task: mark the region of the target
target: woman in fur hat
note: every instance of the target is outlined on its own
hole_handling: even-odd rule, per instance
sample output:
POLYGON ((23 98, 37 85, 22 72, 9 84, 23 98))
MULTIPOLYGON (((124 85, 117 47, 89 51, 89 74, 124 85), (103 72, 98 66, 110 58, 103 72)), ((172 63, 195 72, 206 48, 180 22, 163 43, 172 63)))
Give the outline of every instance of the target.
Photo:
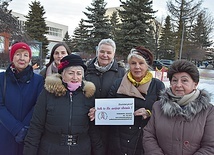
POLYGON ((22 155, 23 153, 24 139, 28 129, 32 115, 34 105, 36 104, 37 98, 42 90, 44 83, 43 77, 39 75, 34 73, 31 65, 29 65, 32 57, 32 52, 30 48, 26 43, 22 42, 18 42, 13 44, 10 51, 9 55, 11 63, 5 72, 0 72, 0 155, 22 155))
POLYGON ((201 154, 206 155, 214 155, 214 108, 212 104, 210 104, 210 94, 204 90, 199 90, 197 86, 199 82, 199 72, 196 66, 192 63, 188 61, 184 60, 180 60, 173 63, 169 69, 167 74, 170 81, 170 88, 168 88, 162 92, 160 101, 158 101, 154 104, 150 120, 147 125, 144 129, 143 144, 146 155, 197 155, 201 154))
POLYGON ((66 56, 60 61, 60 65, 58 67, 58 74, 53 75, 46 77, 45 82, 45 88, 40 95, 34 111, 29 130, 25 140, 24 154, 27 155, 90 155, 91 149, 91 145, 96 144, 97 148, 97 154, 101 155, 103 152, 99 152, 101 147, 99 144, 99 139, 96 139, 96 133, 93 124, 89 121, 88 114, 89 109, 94 106, 94 97, 95 87, 93 83, 83 80, 84 74, 86 67, 80 57, 76 55, 71 54, 71 55, 66 56))

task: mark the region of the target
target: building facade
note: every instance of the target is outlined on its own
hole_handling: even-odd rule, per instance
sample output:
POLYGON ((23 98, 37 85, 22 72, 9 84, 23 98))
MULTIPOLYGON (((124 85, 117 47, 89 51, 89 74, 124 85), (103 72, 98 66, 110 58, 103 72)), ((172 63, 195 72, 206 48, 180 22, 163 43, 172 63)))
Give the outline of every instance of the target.
MULTIPOLYGON (((45 21, 48 28, 48 34, 46 34, 46 36, 49 42, 48 48, 49 50, 50 51, 55 44, 60 41, 62 41, 65 35, 68 30, 68 26, 61 24, 49 21, 45 20, 47 21, 45 21)), ((0 53, 7 52, 9 49, 10 44, 9 42, 9 38, 10 38, 9 34, 4 33, 0 33, 0 53)), ((16 12, 12 12, 12 14, 13 16, 18 18, 18 21, 21 26, 24 26, 26 19, 23 14, 21 14, 16 12)))

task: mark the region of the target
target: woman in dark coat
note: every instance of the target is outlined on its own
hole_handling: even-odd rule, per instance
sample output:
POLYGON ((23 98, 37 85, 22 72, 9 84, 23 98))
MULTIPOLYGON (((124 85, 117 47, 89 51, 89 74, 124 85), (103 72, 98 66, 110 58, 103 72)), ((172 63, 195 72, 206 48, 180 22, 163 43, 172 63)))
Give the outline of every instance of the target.
POLYGON ((39 95, 43 87, 43 77, 33 72, 33 68, 29 65, 32 55, 30 47, 26 43, 18 42, 11 47, 10 54, 10 59, 12 63, 10 65, 6 70, 6 72, 1 72, 0 75, 0 155, 23 155, 23 148, 24 144, 23 141, 27 131, 33 111, 33 108, 36 103, 37 98, 39 95))
POLYGON ((96 139, 96 131, 94 130, 93 125, 89 120, 87 115, 90 108, 94 106, 94 97, 95 87, 93 83, 85 81, 83 81, 84 71, 86 67, 83 63, 82 59, 79 56, 71 54, 63 58, 58 68, 58 72, 62 75, 57 74, 53 75, 47 77, 45 81, 45 88, 40 95, 34 111, 29 130, 25 140, 24 155, 91 155, 91 145, 95 145, 97 155, 102 155, 101 149, 100 151, 101 146, 98 139, 96 139))
POLYGON ((198 89, 197 87, 199 80, 199 72, 197 68, 193 63, 186 60, 180 60, 174 62, 169 69, 167 74, 169 78, 170 82, 170 87, 165 90, 161 92, 160 100, 155 103, 153 107, 153 113, 150 120, 144 130, 143 140, 145 153, 147 155, 213 155, 214 153, 214 106, 210 102, 210 95, 207 91, 198 89))
POLYGON ((116 98, 134 98, 134 108, 135 106, 134 114, 135 116, 134 121, 134 125, 118 125, 112 127, 110 143, 110 155, 142 155, 144 154, 142 142, 143 129, 147 123, 152 112, 153 103, 159 99, 159 95, 160 91, 164 89, 164 84, 159 79, 153 78, 152 73, 148 71, 149 65, 152 65, 153 60, 153 56, 151 52, 147 49, 141 46, 140 46, 131 50, 131 51, 127 58, 127 61, 129 65, 129 71, 125 74, 123 78, 116 81, 112 87, 109 93, 109 97, 116 98))
MULTIPOLYGON (((114 41, 111 39, 102 39, 99 43, 97 49, 97 54, 96 58, 95 58, 89 62, 88 61, 88 66, 85 76, 87 78, 85 79, 94 83, 96 87, 95 98, 106 98, 111 87, 113 83, 116 79, 121 78, 123 77, 125 73, 125 69, 123 64, 122 63, 118 63, 115 59, 116 46, 114 41)), ((108 135, 109 130, 109 126, 97 126, 99 130, 98 136, 99 134, 105 150, 105 154, 102 155, 107 155, 108 149, 109 151, 108 147, 109 139, 108 141, 109 133, 108 135)), ((93 151, 92 154, 93 155, 93 151)))

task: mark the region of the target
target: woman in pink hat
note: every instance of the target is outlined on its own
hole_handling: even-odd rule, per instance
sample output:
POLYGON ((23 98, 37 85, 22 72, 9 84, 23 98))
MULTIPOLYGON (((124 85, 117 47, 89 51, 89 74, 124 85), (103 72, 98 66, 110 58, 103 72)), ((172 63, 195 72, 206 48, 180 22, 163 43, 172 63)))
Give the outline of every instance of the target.
POLYGON ((32 54, 30 47, 26 43, 22 42, 18 42, 12 46, 9 54, 11 63, 5 72, 0 72, 0 134, 0 154, 5 155, 22 155, 23 149, 23 141, 27 132, 31 117, 32 117, 32 112, 38 96, 43 88, 43 77, 33 72, 33 68, 29 64, 31 60, 32 54))

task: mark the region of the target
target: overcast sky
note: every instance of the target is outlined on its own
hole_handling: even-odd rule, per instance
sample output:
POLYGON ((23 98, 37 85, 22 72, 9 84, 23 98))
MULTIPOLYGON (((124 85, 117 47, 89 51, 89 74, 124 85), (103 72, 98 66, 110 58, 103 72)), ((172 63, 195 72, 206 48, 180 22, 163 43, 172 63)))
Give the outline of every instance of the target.
MULTIPOLYGON (((45 17, 47 17, 46 20, 53 22, 60 23, 68 26, 69 28, 69 34, 72 35, 75 28, 78 27, 79 22, 81 18, 87 19, 86 18, 82 11, 86 11, 85 7, 90 6, 91 6, 92 0, 44 0, 40 0, 41 4, 44 8, 46 12, 45 17)), ((29 10, 29 4, 33 4, 31 2, 35 0, 11 0, 13 1, 9 3, 9 7, 7 7, 15 12, 27 15, 29 10)), ((158 14, 157 12, 156 15, 159 19, 164 19, 166 16, 166 0, 153 0, 153 8, 154 10, 158 10, 158 14)), ((204 0, 203 7, 208 9, 210 13, 214 16, 214 8, 212 4, 214 0, 204 0)), ((117 7, 121 4, 119 0, 104 0, 107 4, 107 8, 110 7, 117 7)))

